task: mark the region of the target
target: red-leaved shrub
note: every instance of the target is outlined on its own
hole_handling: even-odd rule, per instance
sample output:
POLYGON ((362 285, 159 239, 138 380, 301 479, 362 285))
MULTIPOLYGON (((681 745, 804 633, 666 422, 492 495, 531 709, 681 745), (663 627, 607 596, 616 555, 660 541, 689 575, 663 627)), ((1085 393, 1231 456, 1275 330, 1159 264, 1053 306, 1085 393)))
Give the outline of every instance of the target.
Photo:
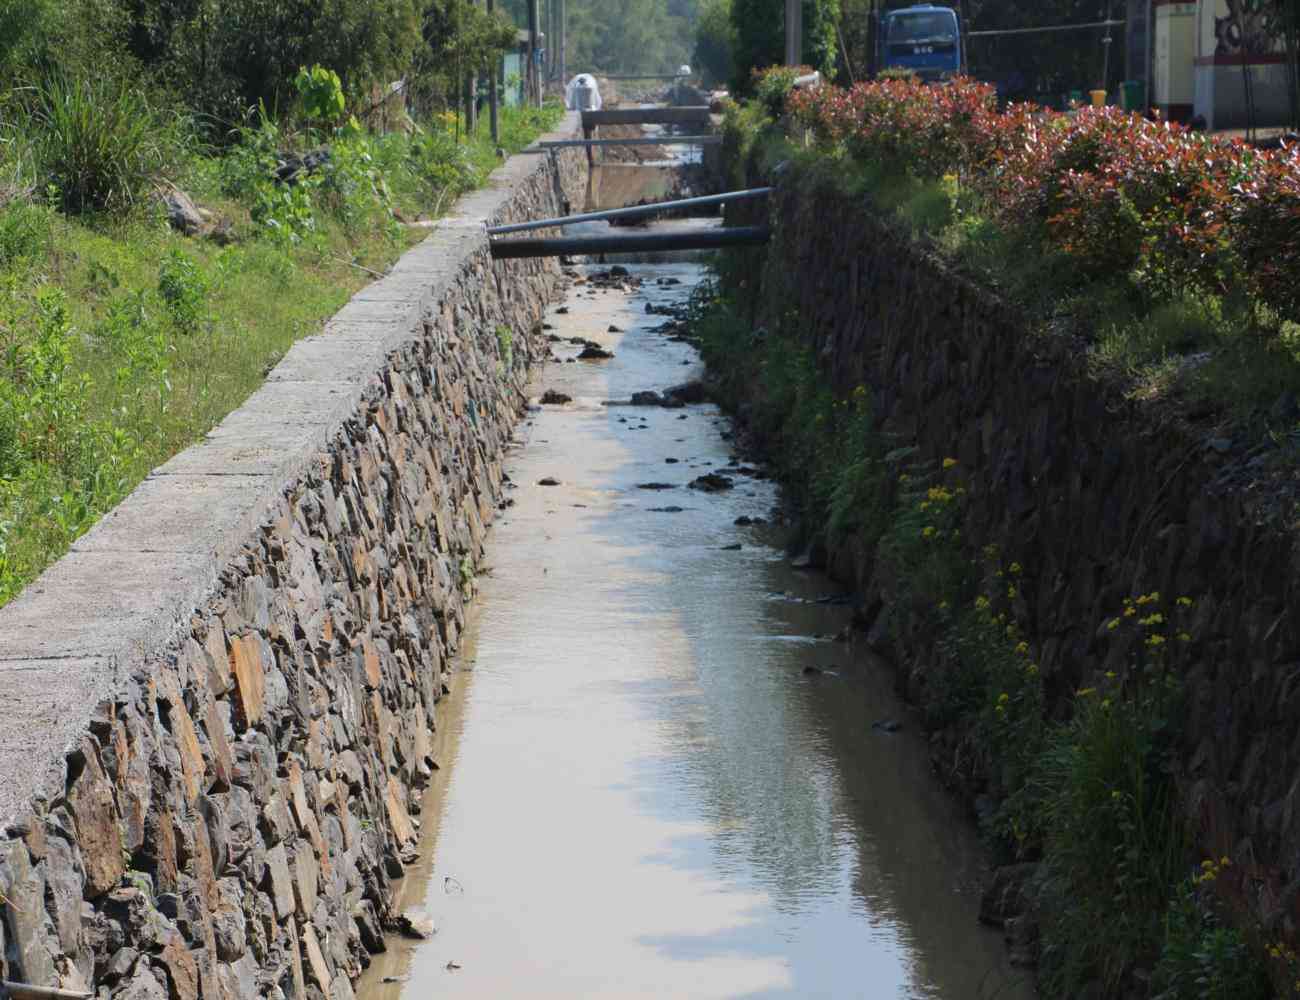
POLYGON ((829 87, 791 93, 787 106, 796 121, 858 159, 927 180, 954 173, 978 196, 988 214, 1004 228, 1039 233, 1089 274, 1131 273, 1154 294, 1200 288, 1218 294, 1242 290, 1275 306, 1290 318, 1300 318, 1300 151, 1259 152, 1238 141, 1196 134, 1181 126, 1104 107, 1064 114, 1021 103, 999 111, 991 86, 961 78, 941 87, 904 79, 866 82, 847 90, 829 87))

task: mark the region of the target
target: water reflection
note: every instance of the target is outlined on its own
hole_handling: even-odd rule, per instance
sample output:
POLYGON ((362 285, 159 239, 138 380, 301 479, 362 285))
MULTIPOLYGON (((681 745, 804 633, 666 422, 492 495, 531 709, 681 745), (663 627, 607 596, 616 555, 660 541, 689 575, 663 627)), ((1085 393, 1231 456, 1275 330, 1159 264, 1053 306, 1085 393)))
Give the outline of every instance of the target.
MULTIPOLYGON (((832 590, 823 578, 792 571, 760 531, 733 525, 738 515, 765 516, 775 500, 771 484, 737 475, 735 490, 713 496, 684 488, 687 480, 730 461, 722 420, 710 406, 678 411, 604 407, 600 401, 675 383, 692 371, 689 348, 649 332, 643 299, 580 288, 555 322, 558 335, 590 337, 614 347, 614 362, 551 365, 536 385, 573 395, 573 405, 538 413, 511 465, 516 504, 495 530, 475 635, 475 668, 461 697, 454 756, 446 758, 426 821, 437 828, 422 898, 441 929, 433 940, 384 962, 363 988, 362 996, 593 997, 1026 997, 1005 966, 1001 941, 975 924, 976 899, 966 888, 981 872, 972 832, 930 778, 920 735, 872 730, 873 720, 905 717, 882 670, 831 638, 847 620, 845 607, 815 602, 832 590), (463 896, 442 893, 445 873, 465 885, 463 896), (403 990, 378 983, 391 974, 409 978, 403 990), (672 491, 639 490, 647 480, 673 483, 672 491), (545 475, 560 479, 558 487, 534 486, 545 475)), ((685 294, 696 273, 689 264, 645 270, 686 284, 645 290, 657 299, 685 294)))

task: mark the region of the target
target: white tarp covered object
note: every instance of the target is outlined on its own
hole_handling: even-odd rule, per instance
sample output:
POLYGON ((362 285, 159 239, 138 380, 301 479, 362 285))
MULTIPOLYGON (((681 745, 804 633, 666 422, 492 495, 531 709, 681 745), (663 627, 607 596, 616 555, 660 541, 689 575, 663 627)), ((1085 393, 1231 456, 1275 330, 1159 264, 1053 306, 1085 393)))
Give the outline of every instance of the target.
POLYGON ((589 74, 579 74, 572 79, 566 87, 565 96, 565 105, 568 110, 601 110, 602 102, 595 78, 589 74))

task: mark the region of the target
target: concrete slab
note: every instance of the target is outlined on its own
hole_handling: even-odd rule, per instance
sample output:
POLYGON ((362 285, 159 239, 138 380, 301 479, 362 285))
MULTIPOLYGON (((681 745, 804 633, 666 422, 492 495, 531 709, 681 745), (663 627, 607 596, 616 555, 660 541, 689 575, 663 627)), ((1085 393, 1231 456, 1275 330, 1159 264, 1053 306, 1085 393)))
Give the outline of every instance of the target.
POLYGON ((0 729, 0 773, 6 777, 0 784, 0 816, 7 819, 23 813, 35 796, 53 791, 43 787, 51 778, 51 771, 77 743, 84 732, 90 710, 112 692, 117 682, 115 664, 101 656, 0 662, 0 706, 4 706, 0 729), (84 711, 68 711, 73 706, 85 706, 84 711))
POLYGON ((318 382, 268 381, 251 395, 239 409, 244 414, 260 416, 268 421, 290 424, 299 423, 321 425, 339 422, 352 412, 361 397, 359 386, 344 382, 318 382))
POLYGON ((281 484, 301 467, 305 458, 326 449, 333 429, 315 423, 268 423, 262 415, 235 411, 200 443, 179 454, 154 471, 154 475, 245 475, 266 476, 281 484))
POLYGON ((255 529, 266 513, 268 479, 262 475, 198 474, 171 474, 147 478, 133 493, 72 546, 73 552, 96 552, 187 553, 210 556, 224 562, 234 554, 230 547, 255 529))
MULTIPOLYGON (((219 571, 212 557, 190 553, 120 552, 72 552, 68 553, 4 608, 0 618, 0 661, 76 657, 115 657, 124 662, 142 660, 145 651, 160 651, 215 588, 219 571)), ((69 712, 82 713, 89 706, 82 700, 67 704, 69 712)))
POLYGON ((420 321, 421 300, 402 299, 394 301, 361 300, 355 297, 335 315, 335 320, 346 323, 368 322, 389 324, 395 327, 411 328, 420 321))
POLYGON ((357 383, 372 378, 388 353, 382 339, 309 338, 295 343, 268 377, 268 382, 285 381, 306 381, 324 383, 357 383))

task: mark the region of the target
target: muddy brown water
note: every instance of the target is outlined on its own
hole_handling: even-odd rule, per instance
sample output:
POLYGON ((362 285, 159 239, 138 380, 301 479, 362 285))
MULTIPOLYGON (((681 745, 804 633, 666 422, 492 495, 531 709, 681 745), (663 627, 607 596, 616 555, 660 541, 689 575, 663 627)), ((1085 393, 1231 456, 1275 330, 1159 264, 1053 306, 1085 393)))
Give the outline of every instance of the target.
MULTIPOLYGON (((393 941, 360 984, 362 1000, 422 1000, 429 997, 1025 998, 1033 995, 1022 973, 1008 967, 1000 937, 975 921, 984 860, 973 828, 929 773, 925 741, 893 692, 887 670, 859 648, 832 640, 849 619, 834 584, 817 574, 792 569, 773 528, 735 526, 739 516, 770 518, 777 496, 772 482, 734 473, 735 489, 711 495, 686 487, 694 477, 735 464, 727 422, 711 404, 676 410, 603 405, 640 389, 662 389, 702 373, 693 350, 652 330, 663 318, 644 314, 645 302, 681 301, 701 273, 696 264, 630 265, 646 284, 628 293, 575 286, 553 333, 596 340, 616 353, 612 361, 549 362, 530 385, 534 397, 552 388, 573 396, 571 404, 535 408, 508 462, 514 505, 496 522, 467 639, 466 667, 442 709, 437 775, 423 802, 422 858, 400 885, 399 909, 424 909, 437 930, 427 942, 393 941), (872 727, 883 719, 903 723, 898 733, 872 727)), ((553 344, 562 360, 581 348, 553 344)))

